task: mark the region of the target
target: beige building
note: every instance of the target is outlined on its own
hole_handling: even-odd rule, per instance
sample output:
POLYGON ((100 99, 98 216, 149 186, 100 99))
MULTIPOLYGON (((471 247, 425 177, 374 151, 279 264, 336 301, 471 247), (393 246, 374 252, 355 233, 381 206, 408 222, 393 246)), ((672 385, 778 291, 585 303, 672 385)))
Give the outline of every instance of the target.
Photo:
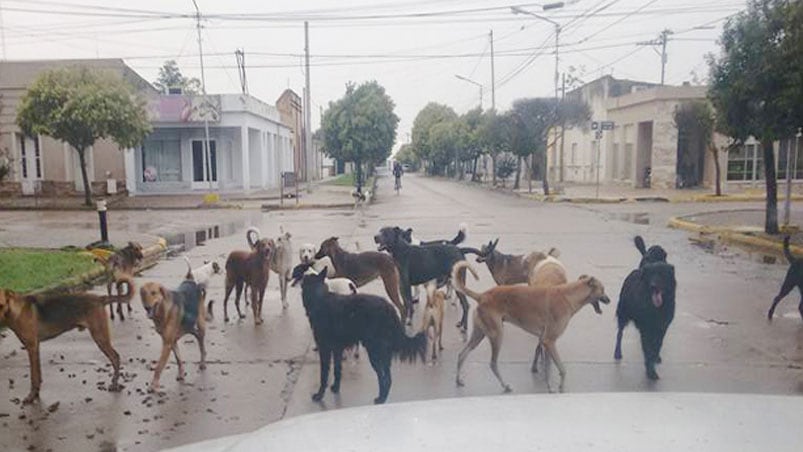
MULTIPOLYGON (((119 59, 85 60, 0 61, 0 150, 6 153, 11 163, 11 172, 4 188, 5 192, 28 194, 57 195, 83 193, 83 188, 77 154, 68 144, 43 136, 24 136, 16 123, 16 108, 28 86, 44 71, 56 68, 79 66, 108 71, 119 75, 146 96, 157 95, 151 85, 119 59)), ((124 151, 109 140, 100 140, 87 151, 87 171, 94 193, 106 193, 108 186, 107 181, 112 180, 112 191, 125 189, 125 174, 124 151)))
POLYGON ((279 111, 281 122, 292 130, 292 143, 295 167, 300 181, 321 179, 323 160, 319 148, 313 143, 312 149, 306 149, 304 121, 303 100, 296 92, 288 88, 280 96, 276 102, 276 107, 279 111))
MULTIPOLYGON (((592 123, 612 125, 611 130, 595 131, 592 125, 566 129, 562 141, 558 139, 548 150, 550 179, 557 182, 595 183, 598 176, 601 183, 625 185, 638 188, 647 187, 647 169, 650 173, 649 187, 674 188, 712 187, 716 181, 713 155, 699 136, 689 136, 679 133, 674 121, 674 113, 681 104, 694 101, 706 101, 707 86, 663 86, 605 76, 567 93, 567 97, 574 97, 587 101, 592 111, 592 123)), ((723 189, 737 190, 751 187, 762 188, 764 176, 763 153, 755 139, 750 139, 742 146, 725 153, 730 140, 726 137, 714 134, 714 143, 720 150, 719 159, 723 189)), ((779 180, 786 179, 786 169, 789 165, 794 185, 803 182, 803 139, 799 136, 777 142, 775 146, 776 169, 779 180)))

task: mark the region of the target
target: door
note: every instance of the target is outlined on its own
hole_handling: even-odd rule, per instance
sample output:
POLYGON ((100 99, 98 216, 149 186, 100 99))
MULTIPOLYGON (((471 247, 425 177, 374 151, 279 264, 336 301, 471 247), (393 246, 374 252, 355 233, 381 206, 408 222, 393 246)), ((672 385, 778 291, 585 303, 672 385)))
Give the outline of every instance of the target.
POLYGON ((218 187, 216 149, 216 143, 213 139, 209 141, 209 166, 207 164, 204 153, 204 140, 192 140, 192 156, 193 176, 192 189, 198 189, 209 188, 211 183, 212 187, 218 187))
POLYGON ((38 137, 33 137, 17 134, 17 145, 19 152, 19 168, 20 180, 23 194, 28 195, 34 194, 37 190, 38 182, 43 179, 43 171, 40 144, 38 137))

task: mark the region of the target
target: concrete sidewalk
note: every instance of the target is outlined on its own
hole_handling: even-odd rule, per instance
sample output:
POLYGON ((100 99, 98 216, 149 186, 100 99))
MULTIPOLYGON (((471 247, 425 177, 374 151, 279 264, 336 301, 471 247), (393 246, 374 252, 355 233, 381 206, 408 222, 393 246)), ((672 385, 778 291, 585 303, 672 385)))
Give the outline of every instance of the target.
MULTIPOLYGON (((206 193, 202 192, 190 194, 170 195, 143 195, 135 196, 117 195, 105 198, 110 210, 166 210, 189 209, 270 209, 306 207, 341 207, 353 205, 352 188, 327 184, 332 178, 328 178, 322 181, 316 181, 311 184, 311 191, 307 191, 307 184, 299 185, 298 200, 294 199, 296 189, 288 189, 285 195, 293 196, 282 200, 278 189, 254 191, 247 194, 239 193, 219 193, 219 201, 212 203, 205 202, 206 193)), ((0 198, 0 210, 79 210, 92 211, 96 208, 83 206, 83 197, 64 197, 52 198, 32 197, 0 198)), ((101 195, 94 199, 105 199, 101 195)))

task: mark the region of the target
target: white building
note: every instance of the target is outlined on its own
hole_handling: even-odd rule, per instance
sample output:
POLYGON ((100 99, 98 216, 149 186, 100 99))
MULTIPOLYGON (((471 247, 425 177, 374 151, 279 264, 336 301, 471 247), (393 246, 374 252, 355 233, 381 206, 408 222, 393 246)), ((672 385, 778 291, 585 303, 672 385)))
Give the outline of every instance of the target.
POLYGON ((281 122, 278 109, 251 96, 240 94, 208 95, 209 101, 206 107, 201 96, 181 95, 160 95, 149 100, 153 131, 138 149, 127 150, 125 156, 126 186, 130 194, 178 194, 213 189, 218 192, 242 192, 278 188, 282 172, 294 172, 292 141, 292 131, 281 122), (210 145, 209 154, 210 165, 206 164, 204 120, 204 111, 208 111, 210 145))

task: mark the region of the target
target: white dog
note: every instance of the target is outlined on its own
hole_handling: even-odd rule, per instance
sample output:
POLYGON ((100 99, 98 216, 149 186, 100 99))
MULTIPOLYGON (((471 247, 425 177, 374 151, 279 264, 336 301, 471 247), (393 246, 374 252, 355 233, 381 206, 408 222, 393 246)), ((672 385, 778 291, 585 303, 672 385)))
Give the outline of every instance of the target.
POLYGON ((310 264, 317 275, 325 269, 327 269, 327 275, 336 275, 335 267, 331 260, 328 256, 318 259, 314 258, 317 252, 317 247, 311 243, 304 243, 299 250, 299 259, 302 264, 310 264))
POLYGON ((184 259, 187 265, 187 272, 184 279, 195 281, 199 285, 206 287, 208 284, 212 276, 221 274, 222 270, 218 263, 214 261, 207 261, 201 267, 192 268, 190 260, 187 256, 183 256, 184 259))
MULTIPOLYGON (((357 289, 356 284, 348 278, 341 277, 329 278, 327 277, 324 282, 330 292, 342 295, 348 295, 357 294, 357 289)), ((303 263, 296 266, 293 270, 291 280, 292 281, 291 286, 295 286, 303 279, 304 275, 316 275, 320 273, 310 263, 303 263)), ((329 273, 327 270, 327 276, 329 273)))

